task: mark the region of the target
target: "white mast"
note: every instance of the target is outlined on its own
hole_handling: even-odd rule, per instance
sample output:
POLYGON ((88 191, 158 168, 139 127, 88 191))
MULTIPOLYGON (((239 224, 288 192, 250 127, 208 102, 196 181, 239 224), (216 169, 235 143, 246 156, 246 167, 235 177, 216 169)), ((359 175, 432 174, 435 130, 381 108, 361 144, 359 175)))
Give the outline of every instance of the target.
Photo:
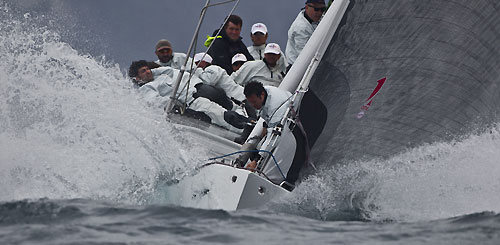
MULTIPOLYGON (((279 88, 286 90, 293 93, 297 90, 307 89, 310 81, 330 42, 337 29, 350 2, 349 0, 335 0, 331 5, 314 32, 310 38, 287 74, 281 83, 279 88), (302 83, 301 88, 298 87, 302 83)), ((263 127, 263 119, 259 119, 259 120, 249 137, 249 139, 262 133, 263 127)))

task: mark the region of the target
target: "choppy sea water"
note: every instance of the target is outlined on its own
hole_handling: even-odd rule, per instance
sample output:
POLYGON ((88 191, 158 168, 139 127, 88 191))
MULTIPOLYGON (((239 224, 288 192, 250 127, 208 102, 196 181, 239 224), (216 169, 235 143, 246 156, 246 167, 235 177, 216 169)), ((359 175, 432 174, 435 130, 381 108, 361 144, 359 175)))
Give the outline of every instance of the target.
POLYGON ((207 158, 206 150, 193 139, 186 138, 164 120, 160 109, 144 105, 119 66, 102 59, 79 53, 66 43, 62 42, 56 32, 38 25, 39 20, 28 15, 14 16, 7 7, 1 5, 0 34, 0 176, 0 244, 202 244, 211 243, 250 244, 254 243, 273 244, 335 243, 344 244, 500 244, 500 126, 495 126, 483 133, 474 134, 453 142, 439 142, 418 147, 387 159, 343 163, 323 168, 303 181, 289 198, 274 201, 263 208, 231 212, 185 208, 171 205, 162 187, 192 173, 196 166, 207 158))
POLYGON ((20 201, 5 203, 0 206, 0 238, 3 244, 37 243, 42 244, 215 244, 339 244, 498 244, 500 224, 500 215, 490 212, 484 212, 443 219, 411 222, 337 221, 326 221, 263 209, 228 212, 217 210, 204 210, 160 205, 130 206, 113 203, 105 203, 92 200, 74 199, 72 200, 52 200, 20 201))

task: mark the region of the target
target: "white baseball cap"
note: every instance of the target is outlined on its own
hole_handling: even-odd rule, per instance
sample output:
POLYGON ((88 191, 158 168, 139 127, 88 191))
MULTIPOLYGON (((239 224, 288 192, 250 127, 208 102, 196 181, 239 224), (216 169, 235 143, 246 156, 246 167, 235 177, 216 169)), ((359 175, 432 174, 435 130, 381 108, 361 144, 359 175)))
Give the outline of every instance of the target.
POLYGON ((257 23, 253 25, 251 29, 251 33, 254 34, 257 32, 260 32, 264 34, 267 34, 267 30, 268 32, 266 25, 262 23, 257 23))
POLYGON ((266 45, 264 52, 264 54, 268 53, 277 54, 281 54, 281 50, 279 45, 275 43, 270 43, 266 45))
POLYGON ((232 64, 234 64, 236 62, 241 61, 246 62, 247 60, 246 56, 244 54, 240 53, 239 53, 235 55, 234 55, 232 59, 232 64))
POLYGON ((196 63, 202 61, 202 60, 208 63, 212 63, 213 59, 212 58, 209 54, 205 54, 204 52, 200 53, 197 53, 194 57, 194 62, 196 63))

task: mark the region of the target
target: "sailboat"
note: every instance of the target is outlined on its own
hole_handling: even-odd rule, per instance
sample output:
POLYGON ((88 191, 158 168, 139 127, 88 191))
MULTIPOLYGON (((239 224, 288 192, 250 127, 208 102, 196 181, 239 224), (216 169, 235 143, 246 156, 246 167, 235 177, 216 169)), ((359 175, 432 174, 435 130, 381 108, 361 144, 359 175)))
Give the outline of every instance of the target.
MULTIPOLYGON (((212 125, 202 125, 182 116, 169 114, 167 119, 172 123, 188 137, 194 137, 209 148, 210 159, 207 163, 200 166, 196 174, 184 178, 168 188, 169 199, 176 201, 173 203, 181 206, 208 209, 220 209, 230 211, 261 206, 272 200, 288 195, 294 188, 284 181, 277 181, 269 178, 266 174, 272 169, 278 169, 281 164, 293 161, 296 143, 291 133, 290 124, 294 124, 304 115, 314 117, 313 123, 304 122, 306 133, 312 133, 308 139, 309 146, 313 146, 314 140, 324 127, 326 110, 321 109, 322 105, 320 101, 314 98, 314 94, 308 90, 312 78, 349 5, 350 0, 336 0, 331 4, 320 23, 278 88, 292 93, 287 111, 281 122, 258 151, 264 156, 258 163, 257 169, 246 169, 236 162, 248 160, 248 146, 257 143, 251 141, 263 133, 262 118, 257 123, 246 143, 242 146, 232 141, 235 135, 212 125)), ((188 52, 189 56, 203 19, 206 9, 211 3, 207 0, 188 52)), ((173 105, 168 105, 166 111, 170 111, 173 105)), ((178 88, 178 84, 174 89, 174 95, 178 88)))

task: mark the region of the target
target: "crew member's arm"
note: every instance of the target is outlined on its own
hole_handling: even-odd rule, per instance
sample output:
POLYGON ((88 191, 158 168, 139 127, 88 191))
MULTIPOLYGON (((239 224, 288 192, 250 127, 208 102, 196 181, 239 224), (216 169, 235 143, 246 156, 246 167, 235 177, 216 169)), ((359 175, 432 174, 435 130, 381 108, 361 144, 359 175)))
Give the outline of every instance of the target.
MULTIPOLYGON (((250 170, 255 170, 257 166, 257 161, 260 160, 260 154, 255 154, 259 156, 255 159, 254 159, 245 166, 245 168, 252 169, 250 170)), ((264 121, 264 126, 261 133, 261 138, 263 138, 263 140, 266 135, 268 130, 267 125, 264 121)))
POLYGON ((247 61, 235 72, 232 73, 230 77, 232 78, 234 82, 244 87, 247 83, 249 83, 251 79, 254 75, 253 69, 253 62, 255 61, 247 61))
POLYGON ((219 39, 215 39, 211 48, 208 52, 209 55, 213 58, 212 65, 217 65, 223 68, 228 74, 232 74, 231 58, 226 50, 225 43, 223 40, 219 39))
POLYGON ((174 68, 170 67, 158 67, 160 68, 151 69, 151 71, 153 75, 155 78, 159 76, 165 74, 169 74, 167 75, 172 76, 173 74, 174 68))
MULTIPOLYGON (((297 31, 293 33, 293 37, 295 42, 295 47, 294 47, 297 52, 297 54, 298 56, 305 46, 310 36, 303 32, 301 32, 297 31)), ((297 58, 296 56, 295 58, 297 58)))

